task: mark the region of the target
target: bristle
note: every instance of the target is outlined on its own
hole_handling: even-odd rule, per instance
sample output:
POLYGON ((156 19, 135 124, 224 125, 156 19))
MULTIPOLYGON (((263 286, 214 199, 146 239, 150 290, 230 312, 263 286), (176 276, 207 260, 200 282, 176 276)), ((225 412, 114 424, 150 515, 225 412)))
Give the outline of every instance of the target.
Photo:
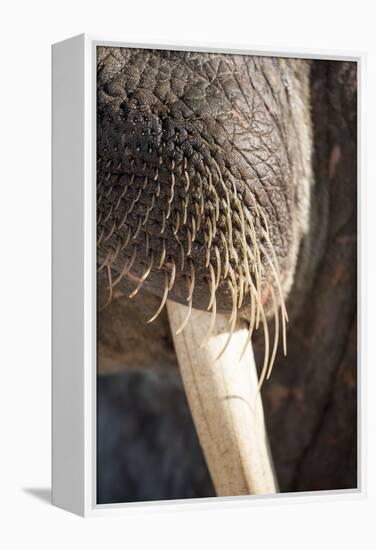
POLYGON ((195 286, 195 271, 194 264, 192 260, 193 259, 189 259, 190 271, 190 287, 189 289, 187 301, 191 299, 192 299, 193 294, 195 286))
POLYGON ((138 236, 141 229, 141 225, 142 219, 140 216, 138 219, 136 230, 133 236, 132 235, 132 240, 136 240, 138 236))
POLYGON ((269 379, 271 374, 278 346, 279 336, 279 320, 278 309, 275 295, 272 284, 270 288, 271 291, 273 306, 275 325, 274 343, 271 357, 266 377, 267 381, 269 379))
POLYGON ((161 269, 164 263, 166 256, 166 248, 165 239, 162 239, 162 250, 160 259, 158 267, 158 269, 161 269))
POLYGON ((189 320, 191 314, 192 308, 192 300, 191 281, 189 281, 188 284, 188 295, 187 300, 188 304, 187 313, 183 321, 179 327, 176 331, 176 335, 180 334, 184 329, 189 320))
POLYGON ((171 291, 173 287, 175 281, 176 273, 176 267, 174 259, 171 259, 172 268, 171 269, 171 274, 169 284, 169 291, 171 291))
POLYGON ((221 262, 220 253, 218 248, 215 244, 214 248, 216 259, 217 272, 216 277, 216 290, 218 289, 220 280, 221 272, 221 262))
POLYGON ((132 298, 137 295, 143 284, 149 275, 152 269, 154 260, 154 255, 152 251, 151 253, 149 263, 145 271, 141 277, 137 286, 131 293, 128 298, 132 298))
POLYGON ((131 228, 131 226, 129 226, 127 236, 121 248, 121 250, 125 250, 127 247, 130 241, 132 233, 131 228))
POLYGON ((131 258, 127 261, 126 261, 122 271, 120 274, 113 283, 113 287, 115 287, 123 278, 123 277, 129 273, 135 261, 137 253, 137 244, 133 244, 133 250, 131 258))
POLYGON ((168 276, 167 271, 164 271, 164 291, 162 299, 160 304, 156 312, 147 322, 147 323, 151 323, 156 320, 159 315, 163 309, 167 300, 169 288, 168 290, 169 283, 168 282, 168 276))
POLYGON ((213 267, 211 263, 209 263, 209 273, 210 275, 209 280, 210 296, 209 303, 207 309, 207 310, 211 310, 215 297, 216 289, 215 280, 215 276, 213 267))

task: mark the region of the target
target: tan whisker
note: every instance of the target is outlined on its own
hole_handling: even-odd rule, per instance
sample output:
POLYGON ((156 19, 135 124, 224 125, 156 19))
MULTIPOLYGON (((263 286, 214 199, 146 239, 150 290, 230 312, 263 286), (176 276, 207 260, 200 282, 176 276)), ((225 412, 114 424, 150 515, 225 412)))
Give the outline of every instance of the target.
POLYGON ((162 299, 160 304, 156 312, 146 323, 150 323, 154 321, 159 315, 163 309, 167 300, 169 290, 168 287, 168 275, 166 270, 164 273, 164 291, 162 299))
POLYGON ((132 238, 132 240, 136 240, 138 236, 141 229, 141 225, 142 219, 140 216, 138 219, 137 227, 135 232, 132 238))
POLYGON ((226 239, 223 233, 224 232, 220 232, 222 242, 224 247, 225 253, 224 275, 224 278, 227 278, 229 267, 229 252, 226 239))
POLYGON ((129 226, 128 229, 128 231, 126 239, 123 244, 121 248, 121 250, 125 250, 128 245, 130 241, 131 235, 132 235, 131 226, 129 226))
POLYGON ((129 298, 132 298, 137 295, 137 294, 141 288, 144 282, 148 277, 152 269, 154 260, 154 255, 152 250, 150 257, 149 263, 145 271, 141 277, 137 286, 134 290, 130 293, 129 298))
POLYGON ((158 267, 158 269, 161 269, 164 263, 166 255, 166 246, 165 241, 166 240, 162 239, 162 251, 158 267))
POLYGON ((131 258, 125 264, 122 271, 118 277, 117 277, 113 283, 113 287, 114 287, 122 280, 124 276, 128 274, 133 265, 136 258, 137 252, 137 244, 133 244, 133 250, 131 258))
POLYGON ((214 247, 214 250, 216 258, 217 273, 216 278, 216 289, 218 288, 220 280, 221 270, 221 262, 220 253, 218 248, 216 244, 214 247))
POLYGON ((271 359, 270 360, 269 366, 266 377, 267 381, 269 379, 271 374, 278 346, 279 336, 279 320, 278 309, 275 295, 272 284, 270 287, 272 298, 274 315, 275 325, 275 329, 274 342, 271 359))
POLYGON ((232 302, 233 304, 232 309, 232 313, 230 319, 230 328, 228 336, 226 341, 222 349, 216 358, 217 361, 223 354, 227 348, 230 342, 233 333, 235 328, 237 317, 237 296, 236 291, 232 283, 228 279, 228 284, 230 288, 230 291, 232 295, 232 302))
POLYGON ((162 225, 160 233, 162 235, 164 233, 166 225, 166 217, 165 212, 162 212, 162 225))
POLYGON ((116 226, 116 221, 114 221, 112 226, 107 236, 103 238, 103 243, 110 239, 112 236, 115 230, 116 226))
POLYGON ((215 280, 215 276, 213 267, 211 263, 209 263, 209 269, 210 277, 209 282, 210 294, 210 298, 207 310, 211 310, 215 297, 216 291, 215 280))
POLYGON ((175 281, 176 271, 176 267, 174 259, 171 260, 172 266, 171 271, 171 275, 169 283, 169 290, 170 292, 173 286, 175 281))
POLYGON ((194 264, 192 260, 193 259, 189 259, 190 271, 190 287, 189 289, 187 301, 192 298, 195 286, 195 271, 194 264))

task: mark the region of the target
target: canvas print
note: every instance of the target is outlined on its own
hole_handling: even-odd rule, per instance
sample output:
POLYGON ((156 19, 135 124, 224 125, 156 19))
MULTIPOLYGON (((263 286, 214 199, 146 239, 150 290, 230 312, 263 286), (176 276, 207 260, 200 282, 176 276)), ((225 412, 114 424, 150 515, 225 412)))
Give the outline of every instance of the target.
POLYGON ((320 60, 224 53, 99 46, 97 50, 96 144, 97 168, 97 504, 351 489, 357 487, 357 62, 320 60))

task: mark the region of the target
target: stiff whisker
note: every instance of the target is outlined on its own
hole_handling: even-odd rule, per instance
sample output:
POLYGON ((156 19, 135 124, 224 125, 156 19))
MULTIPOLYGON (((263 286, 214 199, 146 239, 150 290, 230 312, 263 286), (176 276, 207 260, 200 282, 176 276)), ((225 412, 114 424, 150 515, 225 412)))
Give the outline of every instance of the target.
POLYGON ((162 236, 165 230, 166 224, 166 217, 165 212, 162 212, 162 225, 160 233, 162 236))
POLYGON ((235 306, 233 302, 232 313, 230 317, 229 322, 231 325, 233 318, 234 315, 236 319, 237 310, 238 296, 238 292, 235 275, 231 265, 229 267, 229 273, 231 281, 231 285, 233 290, 232 295, 232 299, 234 302, 235 299, 235 306))
POLYGON ((147 321, 147 323, 151 323, 156 320, 158 316, 159 316, 165 305, 167 300, 169 290, 168 287, 168 276, 167 271, 164 271, 164 291, 161 302, 157 310, 153 316, 147 321))
POLYGON ((216 244, 214 247, 214 250, 216 258, 217 273, 216 276, 216 289, 218 289, 219 284, 220 280, 221 270, 221 262, 220 253, 218 248, 216 244))
POLYGON ((187 256, 189 257, 191 256, 192 248, 192 240, 191 233, 189 227, 186 227, 187 233, 187 256))
POLYGON ((229 262, 229 252, 226 239, 223 233, 224 232, 220 232, 221 238, 223 245, 225 253, 224 276, 225 280, 227 277, 230 263, 229 262))
POLYGON ((131 226, 129 226, 128 229, 128 231, 126 239, 123 244, 121 248, 121 250, 125 250, 128 245, 130 241, 132 233, 131 228, 131 226))
POLYGON ((120 274, 115 280, 113 283, 113 287, 114 287, 122 280, 124 276, 128 275, 129 272, 133 265, 136 258, 137 252, 137 244, 133 244, 133 250, 131 258, 126 262, 120 274))
POLYGON ((190 284, 187 301, 191 299, 192 299, 193 294, 195 286, 195 271, 194 264, 192 260, 193 259, 189 259, 190 271, 190 284))
POLYGON ((141 225, 142 219, 140 216, 138 219, 137 227, 135 232, 132 238, 132 240, 136 240, 138 236, 141 229, 141 225))
POLYGON ((271 291, 273 306, 275 325, 274 343, 271 357, 266 377, 267 381, 269 379, 271 374, 278 346, 279 336, 279 320, 278 309, 275 294, 271 284, 271 291))
POLYGON ((161 269, 164 263, 166 255, 166 248, 165 239, 162 239, 162 250, 160 260, 158 265, 158 269, 161 269))
POLYGON ((112 236, 116 228, 116 221, 114 221, 110 230, 107 236, 103 238, 103 243, 110 239, 112 236))
POLYGON ((211 263, 209 263, 209 274, 210 272, 209 282, 210 296, 209 303, 207 309, 207 310, 211 310, 215 297, 216 291, 215 280, 215 276, 213 267, 211 263))
POLYGON ((108 287, 109 292, 107 300, 99 309, 99 311, 101 311, 107 307, 110 303, 112 301, 113 291, 112 277, 111 268, 110 266, 107 266, 108 287))
POLYGON ((129 298, 132 298, 137 295, 137 294, 141 288, 144 282, 148 277, 152 269, 154 260, 154 255, 152 251, 151 253, 149 263, 145 271, 141 277, 137 286, 134 290, 130 293, 129 298))
POLYGON ((173 287, 175 281, 176 273, 176 267, 174 259, 172 259, 171 262, 172 265, 171 270, 171 275, 169 283, 169 288, 168 286, 169 291, 171 291, 173 287))

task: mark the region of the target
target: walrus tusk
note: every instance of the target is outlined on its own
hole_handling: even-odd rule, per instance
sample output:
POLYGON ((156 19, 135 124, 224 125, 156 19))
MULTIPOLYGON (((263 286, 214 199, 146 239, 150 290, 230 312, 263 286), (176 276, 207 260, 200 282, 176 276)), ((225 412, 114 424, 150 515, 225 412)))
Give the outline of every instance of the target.
POLYGON ((218 315, 212 334, 204 348, 199 348, 207 329, 209 313, 192 309, 190 321, 185 328, 183 333, 176 335, 176 331, 186 317, 186 307, 168 300, 167 307, 175 348, 188 401, 200 442, 216 492, 218 496, 229 496, 277 493, 277 488, 265 428, 261 396, 258 390, 258 378, 251 344, 239 361, 239 359, 247 334, 247 328, 238 325, 227 348, 220 358, 216 360, 228 337, 228 318, 218 315))

